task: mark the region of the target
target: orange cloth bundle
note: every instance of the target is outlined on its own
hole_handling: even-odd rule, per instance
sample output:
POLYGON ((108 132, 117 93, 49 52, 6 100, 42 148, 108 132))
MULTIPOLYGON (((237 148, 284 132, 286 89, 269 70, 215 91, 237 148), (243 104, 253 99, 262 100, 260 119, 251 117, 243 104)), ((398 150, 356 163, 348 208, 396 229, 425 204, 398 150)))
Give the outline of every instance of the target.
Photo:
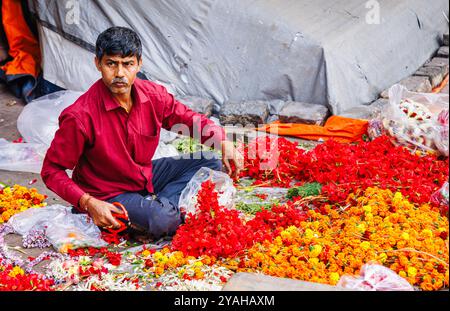
POLYGON ((326 122, 324 126, 323 126, 289 123, 281 123, 277 121, 259 128, 258 129, 259 131, 263 131, 282 136, 291 136, 311 140, 317 140, 321 139, 325 140, 334 139, 339 142, 348 143, 361 140, 363 135, 367 133, 368 125, 368 121, 364 120, 354 119, 337 116, 331 116, 326 122))

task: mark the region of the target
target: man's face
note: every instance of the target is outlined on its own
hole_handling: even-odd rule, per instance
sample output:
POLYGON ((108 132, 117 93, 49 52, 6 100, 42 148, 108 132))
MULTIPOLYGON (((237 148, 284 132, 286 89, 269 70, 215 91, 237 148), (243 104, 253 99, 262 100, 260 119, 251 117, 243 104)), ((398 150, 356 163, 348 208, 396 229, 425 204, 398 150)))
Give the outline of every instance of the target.
POLYGON ((123 57, 119 55, 104 55, 101 60, 95 59, 96 66, 102 75, 102 79, 113 94, 125 94, 130 92, 132 84, 133 84, 137 74, 140 70, 142 65, 142 60, 138 61, 137 56, 123 57))

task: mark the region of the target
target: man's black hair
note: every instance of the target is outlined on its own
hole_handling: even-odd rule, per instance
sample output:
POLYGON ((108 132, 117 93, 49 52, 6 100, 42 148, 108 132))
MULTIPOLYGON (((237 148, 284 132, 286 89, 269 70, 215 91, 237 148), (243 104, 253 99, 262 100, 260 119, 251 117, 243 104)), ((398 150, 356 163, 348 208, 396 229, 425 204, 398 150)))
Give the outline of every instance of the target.
POLYGON ((137 33, 131 29, 124 27, 119 27, 117 26, 109 28, 100 34, 97 39, 96 44, 96 56, 98 59, 100 61, 104 55, 120 55, 121 57, 125 57, 136 56, 139 61, 142 56, 142 46, 141 41, 137 33))

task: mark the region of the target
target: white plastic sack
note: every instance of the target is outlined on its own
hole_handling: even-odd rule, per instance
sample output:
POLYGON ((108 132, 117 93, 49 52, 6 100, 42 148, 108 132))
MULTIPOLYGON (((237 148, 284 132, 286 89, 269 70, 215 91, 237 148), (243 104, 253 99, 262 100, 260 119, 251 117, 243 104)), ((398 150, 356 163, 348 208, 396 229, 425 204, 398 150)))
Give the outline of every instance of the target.
POLYGON ((12 143, 0 138, 0 169, 4 170, 40 173, 45 155, 48 147, 42 144, 30 143, 12 143))
POLYGON ((52 205, 41 208, 32 208, 11 217, 8 223, 13 227, 14 231, 23 236, 27 235, 31 229, 45 229, 46 235, 49 241, 55 249, 61 252, 65 252, 69 249, 92 246, 93 247, 102 247, 108 245, 105 241, 101 239, 101 233, 99 229, 86 214, 71 214, 71 208, 60 205, 52 205))
POLYGON ((197 202, 197 195, 202 183, 210 179, 215 184, 215 188, 218 193, 218 201, 220 205, 231 210, 234 206, 234 199, 236 194, 236 190, 233 184, 233 180, 225 173, 219 171, 215 171, 205 167, 203 167, 195 174, 183 190, 179 200, 179 207, 184 208, 187 214, 191 213, 195 215, 197 202))
POLYGON ((174 132, 169 131, 163 128, 161 128, 160 135, 160 143, 169 143, 175 140, 178 136, 178 134, 174 132))
POLYGON ((179 153, 175 147, 175 146, 167 144, 163 143, 165 142, 160 141, 158 145, 154 155, 152 159, 153 160, 159 159, 165 157, 174 157, 179 156, 179 153))
POLYGON ((58 120, 59 116, 63 110, 75 102, 83 93, 72 91, 61 91, 49 94, 32 101, 26 105, 17 120, 17 127, 20 133, 26 142, 31 143, 43 144, 49 147, 58 128, 58 120))
POLYGON ((346 275, 342 276, 337 285, 337 286, 355 290, 368 291, 414 291, 414 288, 403 278, 390 269, 378 264, 366 264, 362 266, 359 277, 350 276, 346 275))
POLYGON ((389 103, 381 113, 381 120, 385 133, 391 137, 395 143, 409 148, 413 150, 420 150, 426 152, 434 152, 439 150, 437 145, 443 146, 448 145, 448 131, 442 123, 438 121, 439 117, 443 110, 448 109, 449 95, 445 94, 416 93, 408 91, 405 87, 397 84, 391 87, 389 91, 389 103))

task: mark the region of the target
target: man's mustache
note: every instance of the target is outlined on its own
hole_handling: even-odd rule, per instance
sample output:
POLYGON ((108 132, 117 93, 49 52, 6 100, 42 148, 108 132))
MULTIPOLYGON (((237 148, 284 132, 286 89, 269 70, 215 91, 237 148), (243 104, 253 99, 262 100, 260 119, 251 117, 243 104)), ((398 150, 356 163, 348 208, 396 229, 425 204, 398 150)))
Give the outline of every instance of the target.
POLYGON ((129 84, 128 83, 128 79, 126 78, 115 78, 112 80, 112 84, 119 83, 129 84))

